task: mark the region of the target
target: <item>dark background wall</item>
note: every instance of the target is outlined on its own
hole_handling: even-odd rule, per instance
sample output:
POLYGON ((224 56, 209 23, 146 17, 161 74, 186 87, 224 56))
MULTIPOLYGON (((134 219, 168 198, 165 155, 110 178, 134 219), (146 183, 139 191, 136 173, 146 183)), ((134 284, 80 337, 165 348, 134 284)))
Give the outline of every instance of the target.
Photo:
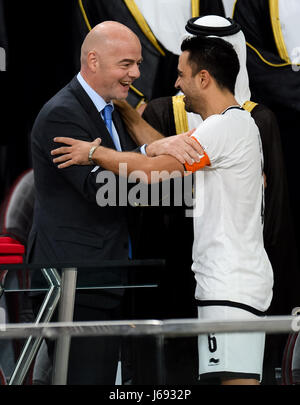
MULTIPOLYGON (((31 166, 29 139, 32 126, 35 118, 43 104, 72 78, 79 69, 79 58, 81 42, 88 30, 84 23, 78 4, 78 0, 30 0, 24 1, 0 0, 0 46, 7 49, 7 71, 0 73, 0 204, 9 187, 22 172, 31 166)), ((297 238, 297 243, 300 239, 299 233, 300 219, 299 209, 300 197, 299 189, 297 185, 298 155, 297 141, 299 125, 299 113, 288 105, 282 106, 281 97, 272 97, 272 92, 264 91, 261 82, 255 83, 263 75, 251 70, 252 66, 249 62, 250 85, 254 101, 265 104, 274 111, 279 122, 289 185, 289 191, 297 238)), ((92 25, 107 17, 118 20, 123 2, 118 0, 97 0, 84 3, 91 19, 92 25)), ((241 18, 238 20, 247 34, 248 12, 244 12, 245 24, 241 18)), ((269 71, 266 71, 265 82, 272 77, 269 71)), ((158 65, 159 77, 163 70, 162 65, 158 65)), ((251 63, 251 51, 248 50, 248 58, 251 63)), ((261 0, 252 4, 265 3, 261 0)), ((276 75, 274 83, 278 82, 276 75)), ((237 4, 244 5, 242 1, 237 4)), ((262 13, 256 12, 255 16, 262 13)), ((299 91, 295 86, 295 92, 299 91)), ((255 20, 254 16, 250 21, 255 20)))
POLYGON ((43 104, 72 78, 79 66, 78 55, 79 44, 78 40, 79 36, 78 27, 75 22, 77 7, 77 1, 70 0, 32 1, 23 2, 11 0, 0 0, 1 29, 0 46, 6 47, 7 55, 7 72, 0 72, 0 200, 2 199, 7 189, 20 173, 31 166, 29 141, 30 131, 35 118, 43 104))

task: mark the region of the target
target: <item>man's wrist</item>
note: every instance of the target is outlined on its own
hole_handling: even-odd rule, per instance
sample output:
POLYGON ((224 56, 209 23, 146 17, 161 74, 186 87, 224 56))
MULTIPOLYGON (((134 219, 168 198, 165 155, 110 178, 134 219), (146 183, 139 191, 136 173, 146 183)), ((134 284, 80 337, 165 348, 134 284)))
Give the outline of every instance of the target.
POLYGON ((153 150, 153 144, 155 145, 156 142, 155 140, 154 142, 150 143, 151 144, 146 145, 145 152, 146 156, 150 157, 154 157, 155 155, 155 146, 154 147, 154 153, 153 150))
POLYGON ((145 144, 140 147, 140 152, 145 155, 147 156, 146 148, 148 147, 148 144, 145 144))
POLYGON ((94 165, 97 164, 93 161, 92 157, 95 151, 98 147, 98 145, 94 146, 92 146, 90 150, 88 155, 88 159, 90 164, 94 165))

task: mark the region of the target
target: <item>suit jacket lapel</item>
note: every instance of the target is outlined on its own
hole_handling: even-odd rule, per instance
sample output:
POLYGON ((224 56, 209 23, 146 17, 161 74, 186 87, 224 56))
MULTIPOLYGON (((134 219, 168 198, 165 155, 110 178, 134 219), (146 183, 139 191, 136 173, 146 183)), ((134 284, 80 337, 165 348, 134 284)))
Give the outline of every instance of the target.
POLYGON ((91 120, 95 127, 95 131, 93 131, 89 134, 92 140, 94 140, 99 137, 102 139, 101 145, 110 148, 115 149, 115 146, 108 130, 103 120, 102 119, 100 114, 92 101, 88 95, 82 87, 75 76, 70 83, 71 90, 89 116, 91 120))

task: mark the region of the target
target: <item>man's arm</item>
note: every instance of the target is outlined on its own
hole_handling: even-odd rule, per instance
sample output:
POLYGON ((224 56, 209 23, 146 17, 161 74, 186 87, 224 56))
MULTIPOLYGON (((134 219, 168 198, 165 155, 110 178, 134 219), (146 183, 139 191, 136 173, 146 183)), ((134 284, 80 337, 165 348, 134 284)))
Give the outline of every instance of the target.
POLYGON ((165 172, 166 178, 172 173, 177 172, 182 175, 184 174, 184 167, 178 160, 171 156, 165 155, 154 157, 148 157, 141 154, 130 152, 118 152, 112 149, 99 146, 101 142, 99 138, 92 143, 64 137, 59 137, 54 139, 55 142, 62 143, 68 145, 57 148, 51 152, 52 156, 62 155, 53 159, 54 163, 59 164, 57 168, 65 168, 74 165, 89 165, 90 163, 88 156, 92 146, 97 146, 92 156, 93 162, 101 167, 111 171, 118 175, 125 175, 120 170, 120 164, 126 164, 126 176, 135 171, 143 172, 143 177, 149 184, 153 178, 153 172, 165 172))
POLYGON ((114 100, 114 104, 121 115, 124 122, 129 133, 137 145, 142 146, 140 145, 149 144, 157 140, 164 138, 164 136, 147 123, 141 116, 127 101, 123 100, 114 100))

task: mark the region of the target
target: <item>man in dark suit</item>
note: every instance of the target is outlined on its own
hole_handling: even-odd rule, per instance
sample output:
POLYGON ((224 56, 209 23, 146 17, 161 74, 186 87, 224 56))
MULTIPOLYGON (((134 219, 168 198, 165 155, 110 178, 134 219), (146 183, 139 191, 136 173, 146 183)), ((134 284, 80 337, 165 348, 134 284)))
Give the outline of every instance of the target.
MULTIPOLYGON (((43 106, 35 122, 32 132, 32 153, 35 178, 36 198, 33 223, 28 244, 28 263, 47 263, 64 262, 94 264, 100 263, 104 259, 127 259, 129 251, 128 242, 129 233, 126 207, 98 207, 96 200, 97 188, 102 185, 97 183, 97 175, 103 170, 99 167, 83 167, 75 166, 64 172, 58 170, 52 162, 50 151, 54 148, 53 137, 58 135, 71 136, 78 139, 91 141, 100 136, 105 146, 121 150, 132 150, 136 147, 124 128, 122 121, 116 110, 112 114, 113 120, 111 136, 103 120, 103 108, 107 105, 113 106, 112 99, 126 99, 131 83, 140 76, 139 65, 142 59, 140 42, 134 33, 122 24, 114 22, 105 22, 95 27, 87 36, 82 45, 81 62, 81 71, 72 81, 43 106)), ((88 338, 72 339, 70 354, 68 384, 114 384, 119 354, 119 338, 88 338)), ((95 320, 120 319, 124 291, 120 289, 93 294, 80 294, 75 304, 74 320, 95 320)), ((126 274, 113 271, 103 272, 99 270, 100 276, 98 283, 126 283, 126 274)))

